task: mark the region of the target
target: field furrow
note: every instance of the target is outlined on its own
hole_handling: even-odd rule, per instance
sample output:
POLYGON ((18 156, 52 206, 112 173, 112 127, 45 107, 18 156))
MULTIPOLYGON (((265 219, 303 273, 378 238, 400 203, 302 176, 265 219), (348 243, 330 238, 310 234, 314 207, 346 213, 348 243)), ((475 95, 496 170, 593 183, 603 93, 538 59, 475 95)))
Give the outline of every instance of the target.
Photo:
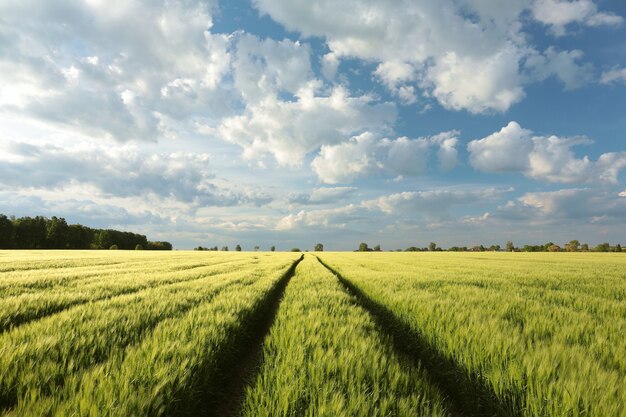
POLYGON ((473 256, 396 254, 365 257, 354 254, 324 254, 320 257, 374 310, 384 317, 423 358, 430 374, 438 377, 457 397, 463 408, 477 415, 520 416, 626 416, 626 410, 626 343, 622 335, 626 332, 625 300, 614 296, 626 290, 626 263, 621 256, 604 258, 601 264, 574 254, 562 269, 552 263, 543 263, 541 255, 501 254, 483 255, 502 263, 492 271, 483 259, 484 272, 473 256), (396 268, 381 269, 380 260, 389 261, 401 259, 396 268), (439 274, 423 269, 422 262, 432 265, 439 264, 439 274), (590 288, 586 297, 570 290, 575 286, 590 288), (509 272, 502 277, 502 265, 506 263, 512 257, 509 272), (471 271, 458 274, 453 272, 461 267, 471 271))
POLYGON ((289 254, 264 263, 264 267, 242 272, 246 277, 230 284, 228 288, 218 293, 208 302, 201 302, 183 314, 161 320, 146 337, 123 350, 113 351, 105 362, 91 367, 84 372, 66 374, 63 385, 49 395, 36 396, 29 393, 6 415, 17 416, 91 416, 132 416, 194 415, 221 390, 220 379, 224 364, 233 363, 237 353, 245 343, 248 334, 280 282, 288 278, 295 257, 289 254))
POLYGON ((181 268, 175 272, 147 270, 133 273, 121 273, 116 277, 104 276, 97 276, 73 286, 69 286, 47 291, 39 291, 35 293, 27 293, 3 298, 0 307, 0 333, 10 330, 24 324, 59 312, 75 306, 91 302, 96 302, 143 291, 147 289, 224 273, 254 266, 257 262, 239 261, 189 268, 181 268))
POLYGON ((242 406, 242 415, 263 417, 294 416, 448 416, 442 395, 427 379, 423 371, 406 358, 395 353, 390 340, 381 334, 367 312, 355 304, 355 299, 346 293, 335 277, 320 264, 314 256, 305 255, 305 259, 299 264, 280 305, 277 316, 263 347, 264 361, 257 377, 247 391, 242 406))

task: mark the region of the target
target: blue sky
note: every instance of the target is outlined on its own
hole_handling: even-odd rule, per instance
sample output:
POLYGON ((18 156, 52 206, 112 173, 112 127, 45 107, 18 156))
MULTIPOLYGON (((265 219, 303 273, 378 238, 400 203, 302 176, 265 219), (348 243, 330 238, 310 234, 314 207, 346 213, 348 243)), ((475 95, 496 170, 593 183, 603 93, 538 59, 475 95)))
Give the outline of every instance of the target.
POLYGON ((564 242, 574 238, 591 243, 624 241, 626 211, 626 4, 618 0, 416 0, 342 1, 268 0, 68 1, 0 1, 0 212, 12 215, 55 215, 87 225, 131 230, 173 242, 177 248, 232 245, 309 249, 319 241, 328 249, 354 249, 363 241, 389 249, 439 242, 443 246, 484 244, 564 242))

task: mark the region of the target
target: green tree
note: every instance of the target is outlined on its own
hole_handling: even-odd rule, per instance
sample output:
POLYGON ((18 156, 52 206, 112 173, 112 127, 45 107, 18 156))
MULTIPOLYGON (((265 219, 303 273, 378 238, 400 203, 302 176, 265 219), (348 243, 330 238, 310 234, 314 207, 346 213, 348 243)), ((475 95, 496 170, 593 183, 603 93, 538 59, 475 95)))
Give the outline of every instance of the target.
POLYGON ((270 249, 271 252, 274 252, 276 248, 274 247, 276 246, 271 246, 270 249))
POLYGON ((302 251, 298 248, 293 248, 292 247, 291 252, 300 252, 302 251))
POLYGON ((374 252, 381 252, 381 246, 379 245, 375 245, 373 249, 374 252))
POLYGON ((229 250, 228 246, 223 246, 221 250, 224 251, 229 251, 229 250))
POLYGON ((135 250, 144 250, 144 248, 141 244, 137 244, 135 247, 135 250))
POLYGON ((610 244, 605 242, 597 245, 594 250, 597 252, 609 252, 610 250, 610 244))
POLYGON ((254 250, 257 251, 261 250, 260 249, 260 246, 256 245, 258 246, 254 246, 254 250))
POLYGON ((561 251, 561 247, 559 245, 553 244, 546 249, 550 252, 557 252, 561 251))
POLYGON ((507 241, 506 244, 506 251, 509 252, 513 252, 515 249, 514 245, 512 241, 507 241))
POLYGON ((437 246, 435 242, 430 242, 428 249, 430 251, 436 251, 437 246))
POLYGON ((109 249, 110 250, 118 250, 118 245, 114 244, 110 246, 109 249))
POLYGON ((9 249, 14 247, 13 224, 11 220, 5 215, 0 214, 0 249, 9 249))
POLYGON ((319 243, 317 243, 314 248, 314 251, 323 251, 324 249, 323 244, 319 243))
POLYGON ((363 242, 361 243, 360 243, 358 251, 361 252, 367 252, 369 249, 367 243, 363 242))
POLYGON ((235 248, 235 252, 236 251, 240 252, 242 249, 240 245, 238 243, 235 248))
POLYGON ((575 252, 579 251, 580 247, 580 243, 579 241, 574 239, 565 245, 565 250, 569 252, 575 252))
POLYGON ((47 222, 46 233, 47 247, 54 249, 63 249, 69 247, 68 236, 68 226, 64 218, 58 218, 54 216, 47 222))

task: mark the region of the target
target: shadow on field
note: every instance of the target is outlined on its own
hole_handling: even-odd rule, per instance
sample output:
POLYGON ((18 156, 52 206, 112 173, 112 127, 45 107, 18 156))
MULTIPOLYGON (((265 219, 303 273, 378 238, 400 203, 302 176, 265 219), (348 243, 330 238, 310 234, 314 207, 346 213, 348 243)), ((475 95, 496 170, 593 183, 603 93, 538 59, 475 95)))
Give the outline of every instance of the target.
POLYGON ((404 355, 408 356, 426 370, 432 382, 436 384, 452 403, 451 414, 470 417, 522 417, 524 406, 522 393, 512 392, 498 397, 484 376, 470 372, 453 359, 446 356, 435 347, 421 334, 399 318, 387 307, 371 298, 349 280, 344 277, 336 270, 318 257, 318 261, 338 278, 349 293, 356 297, 361 306, 369 312, 381 329, 390 337, 397 352, 404 355))
POLYGON ((253 318, 245 327, 233 345, 241 348, 237 350, 228 352, 224 355, 215 379, 215 385, 218 390, 208 393, 210 398, 205 399, 202 412, 197 412, 196 416, 219 417, 229 417, 239 415, 246 387, 255 382, 262 360, 262 350, 264 341, 274 321, 285 290, 290 280, 294 275, 296 267, 303 259, 304 255, 297 259, 282 277, 279 282, 255 313, 253 318))

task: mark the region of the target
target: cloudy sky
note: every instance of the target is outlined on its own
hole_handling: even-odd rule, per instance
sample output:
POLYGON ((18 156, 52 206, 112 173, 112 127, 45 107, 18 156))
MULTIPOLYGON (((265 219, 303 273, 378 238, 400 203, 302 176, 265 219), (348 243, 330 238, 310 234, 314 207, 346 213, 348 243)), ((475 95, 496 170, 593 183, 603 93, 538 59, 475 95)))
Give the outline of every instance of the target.
POLYGON ((232 245, 309 249, 319 241, 328 249, 354 249, 362 241, 392 249, 438 241, 442 246, 484 244, 564 242, 574 238, 591 243, 626 241, 626 2, 620 0, 231 0, 0 0, 0 214, 57 216, 95 227, 110 227, 145 233, 152 239, 171 240, 177 248, 232 245))

